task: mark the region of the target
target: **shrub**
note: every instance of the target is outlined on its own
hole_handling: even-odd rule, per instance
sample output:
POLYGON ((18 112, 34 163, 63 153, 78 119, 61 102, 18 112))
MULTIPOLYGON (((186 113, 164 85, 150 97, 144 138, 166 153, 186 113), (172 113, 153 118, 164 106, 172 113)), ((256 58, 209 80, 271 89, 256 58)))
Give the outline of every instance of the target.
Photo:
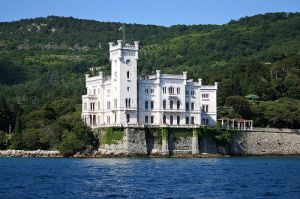
POLYGON ((100 144, 117 144, 117 141, 121 140, 123 138, 124 134, 123 130, 121 129, 109 128, 107 128, 103 131, 105 131, 104 135, 102 136, 100 140, 100 144))

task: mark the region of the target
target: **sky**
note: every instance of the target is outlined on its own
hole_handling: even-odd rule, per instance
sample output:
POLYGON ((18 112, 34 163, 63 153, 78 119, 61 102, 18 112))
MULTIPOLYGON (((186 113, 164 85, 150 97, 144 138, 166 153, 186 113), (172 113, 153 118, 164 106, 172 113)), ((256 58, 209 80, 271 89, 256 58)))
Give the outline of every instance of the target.
POLYGON ((91 19, 99 21, 145 24, 150 24, 168 26, 179 24, 184 24, 188 25, 197 24, 223 24, 228 22, 232 19, 238 19, 245 16, 251 16, 271 12, 300 12, 300 0, 0 0, 0 21, 5 22, 28 18, 45 17, 50 15, 72 17, 83 19, 91 19))

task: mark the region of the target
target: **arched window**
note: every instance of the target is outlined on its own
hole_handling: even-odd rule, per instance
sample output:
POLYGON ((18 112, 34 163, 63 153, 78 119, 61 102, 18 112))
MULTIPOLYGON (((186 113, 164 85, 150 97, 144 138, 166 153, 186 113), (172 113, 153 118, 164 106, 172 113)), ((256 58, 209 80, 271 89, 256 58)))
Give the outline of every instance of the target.
POLYGON ((126 117, 127 123, 131 122, 130 121, 130 114, 127 114, 126 117))
POLYGON ((95 114, 94 116, 93 114, 93 125, 97 125, 96 118, 95 114))
POLYGON ((174 87, 169 87, 168 90, 169 94, 174 94, 174 87))
POLYGON ((170 109, 173 109, 173 101, 171 99, 170 104, 170 109))
POLYGON ((163 109, 166 109, 166 100, 163 100, 163 109))
POLYGON ((89 122, 91 126, 92 124, 92 115, 89 116, 89 122))
POLYGON ((177 119, 177 125, 180 125, 180 116, 178 114, 177 119))
POLYGON ((173 116, 171 114, 170 119, 170 124, 173 125, 173 116))
POLYGON ((180 109, 180 101, 177 101, 177 109, 180 109))
POLYGON ((180 87, 177 87, 177 94, 180 94, 180 87))
POLYGON ((130 73, 131 72, 127 71, 127 79, 131 78, 130 77, 130 73))
POLYGON ((163 124, 166 124, 166 115, 163 115, 163 124))

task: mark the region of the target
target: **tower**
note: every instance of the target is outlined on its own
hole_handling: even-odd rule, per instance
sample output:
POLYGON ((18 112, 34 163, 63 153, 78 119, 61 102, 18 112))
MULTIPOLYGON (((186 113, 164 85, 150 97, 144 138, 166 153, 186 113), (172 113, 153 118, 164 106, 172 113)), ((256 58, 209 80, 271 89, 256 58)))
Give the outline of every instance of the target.
POLYGON ((114 122, 118 124, 138 124, 137 114, 138 116, 138 104, 137 77, 137 64, 138 58, 139 42, 135 40, 134 45, 125 44, 122 40, 118 40, 116 45, 112 42, 109 43, 110 58, 111 64, 111 97, 112 111, 114 115, 114 122))

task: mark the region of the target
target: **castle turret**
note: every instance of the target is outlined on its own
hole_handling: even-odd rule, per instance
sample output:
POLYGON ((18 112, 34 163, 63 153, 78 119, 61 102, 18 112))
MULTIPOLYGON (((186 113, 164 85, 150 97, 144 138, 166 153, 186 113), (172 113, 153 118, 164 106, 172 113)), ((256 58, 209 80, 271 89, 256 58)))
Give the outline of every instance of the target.
POLYGON ((116 45, 110 41, 109 46, 111 66, 111 82, 113 109, 117 110, 115 111, 117 123, 124 123, 137 124, 137 112, 138 106, 137 95, 137 66, 138 56, 139 42, 135 40, 134 45, 126 44, 122 40, 118 40, 116 45))

